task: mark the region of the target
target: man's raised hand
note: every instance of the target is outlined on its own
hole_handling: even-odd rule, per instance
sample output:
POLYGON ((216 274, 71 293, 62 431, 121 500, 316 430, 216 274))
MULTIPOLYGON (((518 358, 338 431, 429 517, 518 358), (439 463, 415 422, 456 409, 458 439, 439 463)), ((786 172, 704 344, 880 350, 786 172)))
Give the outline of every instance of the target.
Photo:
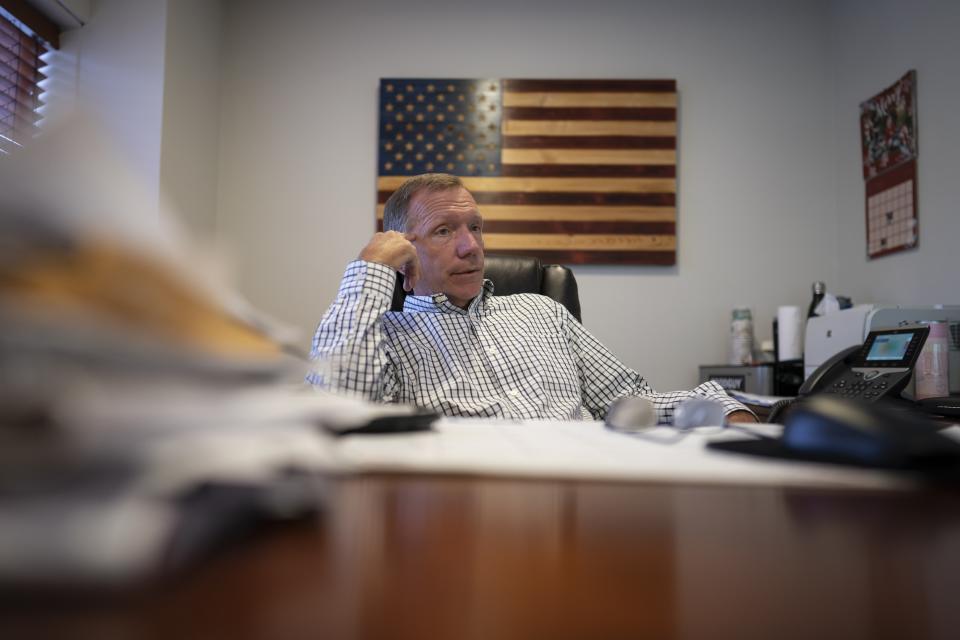
POLYGON ((395 231, 377 232, 360 253, 359 258, 369 262, 374 262, 386 265, 404 274, 404 290, 408 292, 412 291, 420 276, 419 262, 416 249, 412 243, 416 238, 415 234, 410 233, 404 234, 395 231))

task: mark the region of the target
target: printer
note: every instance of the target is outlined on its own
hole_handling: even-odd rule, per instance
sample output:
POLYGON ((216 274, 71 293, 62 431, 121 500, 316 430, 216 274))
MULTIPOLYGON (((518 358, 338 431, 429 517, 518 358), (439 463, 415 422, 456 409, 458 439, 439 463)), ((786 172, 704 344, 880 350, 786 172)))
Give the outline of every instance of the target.
POLYGON ((915 306, 890 306, 863 304, 821 316, 812 317, 807 321, 804 345, 804 379, 808 378, 817 368, 835 354, 849 347, 862 344, 871 330, 898 328, 902 326, 937 321, 948 322, 950 337, 949 360, 950 382, 949 390, 951 394, 960 393, 960 306, 949 305, 915 306))

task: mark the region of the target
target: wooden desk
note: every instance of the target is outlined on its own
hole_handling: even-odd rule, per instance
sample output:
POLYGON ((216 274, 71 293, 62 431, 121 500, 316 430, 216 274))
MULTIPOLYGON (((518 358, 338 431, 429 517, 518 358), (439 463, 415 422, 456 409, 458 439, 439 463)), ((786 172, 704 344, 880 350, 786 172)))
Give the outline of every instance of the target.
POLYGON ((78 638, 639 638, 955 638, 960 622, 960 493, 940 491, 916 493, 834 492, 786 489, 392 476, 374 476, 332 481, 324 514, 314 520, 275 527, 222 551, 164 588, 102 602, 25 604, 3 608, 0 636, 8 638, 47 636, 78 638))

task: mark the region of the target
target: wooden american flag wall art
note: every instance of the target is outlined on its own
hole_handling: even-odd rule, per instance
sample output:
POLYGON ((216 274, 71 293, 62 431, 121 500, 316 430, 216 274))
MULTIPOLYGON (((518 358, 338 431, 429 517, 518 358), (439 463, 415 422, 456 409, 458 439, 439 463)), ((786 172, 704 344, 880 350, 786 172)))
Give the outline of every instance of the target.
POLYGON ((545 262, 576 264, 620 264, 673 265, 676 261, 676 184, 677 96, 675 80, 583 80, 382 78, 380 87, 377 226, 382 229, 383 203, 407 177, 427 172, 444 172, 459 175, 476 199, 484 219, 484 239, 487 252, 538 256, 545 262))

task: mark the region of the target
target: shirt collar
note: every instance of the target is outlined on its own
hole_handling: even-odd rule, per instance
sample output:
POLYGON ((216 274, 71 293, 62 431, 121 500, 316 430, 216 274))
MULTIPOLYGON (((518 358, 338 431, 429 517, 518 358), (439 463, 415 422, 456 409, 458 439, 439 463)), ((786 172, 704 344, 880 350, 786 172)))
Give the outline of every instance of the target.
POLYGON ((444 293, 440 293, 425 295, 407 295, 404 301, 403 312, 451 313, 479 315, 486 311, 487 301, 494 291, 494 285, 489 279, 485 279, 480 294, 469 302, 467 309, 462 309, 451 302, 444 293))

